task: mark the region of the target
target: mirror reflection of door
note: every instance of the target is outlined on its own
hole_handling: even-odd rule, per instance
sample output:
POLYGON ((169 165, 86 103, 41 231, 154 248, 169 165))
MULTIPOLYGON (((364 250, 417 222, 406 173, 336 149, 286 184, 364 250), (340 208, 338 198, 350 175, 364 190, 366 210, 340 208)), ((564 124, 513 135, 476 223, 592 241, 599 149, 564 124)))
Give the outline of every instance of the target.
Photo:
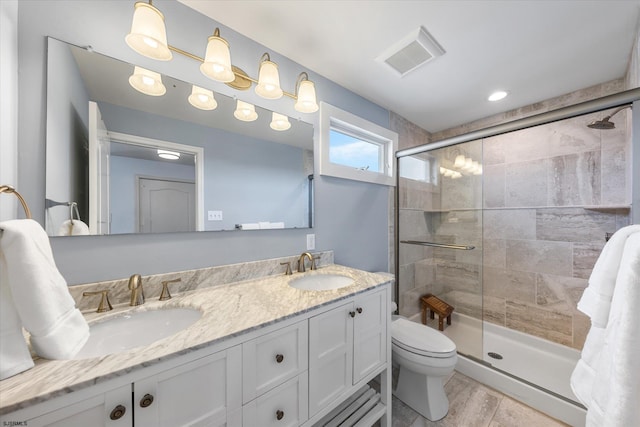
POLYGON ((97 103, 89 100, 89 224, 90 234, 110 234, 109 207, 109 173, 110 141, 108 136, 108 132, 97 103))
POLYGON ((139 211, 137 229, 141 233, 184 232, 196 230, 195 211, 195 182, 178 181, 138 177, 138 207, 139 211))

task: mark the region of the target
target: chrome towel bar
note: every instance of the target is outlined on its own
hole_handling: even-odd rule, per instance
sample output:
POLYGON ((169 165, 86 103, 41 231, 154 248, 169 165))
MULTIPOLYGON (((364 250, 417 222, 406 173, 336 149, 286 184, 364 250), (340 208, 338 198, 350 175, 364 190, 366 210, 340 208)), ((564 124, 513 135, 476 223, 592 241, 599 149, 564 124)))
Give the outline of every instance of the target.
POLYGON ((404 240, 399 243, 404 243, 409 244, 425 246, 441 248, 461 250, 474 250, 476 246, 466 245, 443 244, 439 243, 422 241, 404 240))

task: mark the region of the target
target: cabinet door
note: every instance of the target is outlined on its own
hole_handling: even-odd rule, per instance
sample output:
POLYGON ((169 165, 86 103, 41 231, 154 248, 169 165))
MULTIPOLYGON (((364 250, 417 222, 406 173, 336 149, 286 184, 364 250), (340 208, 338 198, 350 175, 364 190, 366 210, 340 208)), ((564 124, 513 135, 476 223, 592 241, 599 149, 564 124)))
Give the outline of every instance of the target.
POLYGON ((351 302, 309 319, 309 415, 312 416, 331 402, 353 385, 352 384, 353 336, 353 303, 351 302))
POLYGON ((135 409, 134 420, 136 426, 148 427, 201 426, 216 426, 231 425, 228 414, 241 407, 241 349, 239 345, 229 349, 163 372, 154 376, 135 383, 133 404, 135 409))
POLYGON ((243 354, 243 403, 250 401, 289 379, 294 377, 307 369, 308 361, 308 331, 307 322, 303 321, 267 334, 242 344, 243 354))
POLYGON ((371 373, 377 368, 386 362, 386 292, 379 292, 362 297, 355 299, 354 337, 353 382, 355 384, 371 373))
MULTIPOLYGON (((89 426, 96 427, 102 426, 109 427, 132 427, 131 385, 130 384, 99 395, 61 408, 41 416, 26 421, 22 424, 15 425, 27 425, 31 427, 47 426, 52 427, 85 427, 89 426)), ((3 417, 3 425, 13 425, 9 422, 23 422, 23 420, 7 420, 3 417)))

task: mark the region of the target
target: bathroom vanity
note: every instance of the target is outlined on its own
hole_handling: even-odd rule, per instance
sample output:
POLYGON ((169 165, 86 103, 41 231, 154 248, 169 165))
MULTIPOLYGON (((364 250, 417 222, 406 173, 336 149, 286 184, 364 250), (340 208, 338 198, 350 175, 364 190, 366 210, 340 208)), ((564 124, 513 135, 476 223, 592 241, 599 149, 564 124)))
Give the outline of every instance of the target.
MULTIPOLYGON (((344 418, 351 416, 366 427, 381 418, 383 426, 390 425, 391 380, 390 311, 391 280, 385 276, 335 265, 328 265, 315 271, 267 277, 182 293, 168 301, 148 301, 136 310, 158 310, 180 307, 200 310, 202 317, 186 329, 151 344, 120 353, 80 360, 54 361, 38 359, 33 369, 0 382, 0 420, 5 423, 25 423, 30 426, 52 425, 77 426, 167 426, 190 425, 223 426, 303 426, 322 425, 337 414, 344 418), (320 291, 299 290, 288 284, 296 278, 326 274, 346 276, 354 282, 339 289, 320 291), (368 383, 377 376, 380 387, 379 393, 369 389, 368 383)), ((102 315, 93 315, 101 319, 120 315, 131 307, 124 307, 102 315)))

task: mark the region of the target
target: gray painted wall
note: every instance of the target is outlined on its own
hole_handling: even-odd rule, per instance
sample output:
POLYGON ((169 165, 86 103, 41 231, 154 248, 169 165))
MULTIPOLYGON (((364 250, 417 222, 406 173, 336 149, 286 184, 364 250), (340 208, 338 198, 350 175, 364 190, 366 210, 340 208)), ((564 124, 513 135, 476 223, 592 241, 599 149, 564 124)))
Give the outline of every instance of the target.
MULTIPOLYGON (((163 63, 139 56, 125 45, 124 38, 130 27, 134 1, 34 1, 19 2, 18 18, 20 91, 18 130, 18 187, 30 204, 35 218, 42 223, 44 218, 45 178, 46 79, 46 37, 51 36, 80 46, 90 45, 98 52, 185 80, 231 96, 235 94, 247 101, 317 125, 319 113, 302 115, 294 110, 292 101, 286 97, 277 101, 266 101, 249 92, 238 93, 203 76, 193 60, 176 55, 172 61, 163 63)), ((283 256, 303 252, 308 230, 263 230, 247 232, 216 232, 52 238, 51 242, 58 268, 70 284, 125 277, 133 273, 151 274, 283 256)), ((315 218, 316 250, 334 250, 336 263, 373 271, 387 270, 388 264, 388 187, 316 176, 315 182, 316 202, 315 218)), ((164 13, 170 44, 203 56, 207 38, 217 25, 230 44, 234 64, 255 76, 259 57, 269 49, 174 1, 157 0, 153 3, 164 13)), ((319 99, 385 127, 389 127, 389 112, 300 66, 270 50, 271 59, 279 64, 283 88, 291 92, 298 72, 308 71, 315 83, 319 99)))

